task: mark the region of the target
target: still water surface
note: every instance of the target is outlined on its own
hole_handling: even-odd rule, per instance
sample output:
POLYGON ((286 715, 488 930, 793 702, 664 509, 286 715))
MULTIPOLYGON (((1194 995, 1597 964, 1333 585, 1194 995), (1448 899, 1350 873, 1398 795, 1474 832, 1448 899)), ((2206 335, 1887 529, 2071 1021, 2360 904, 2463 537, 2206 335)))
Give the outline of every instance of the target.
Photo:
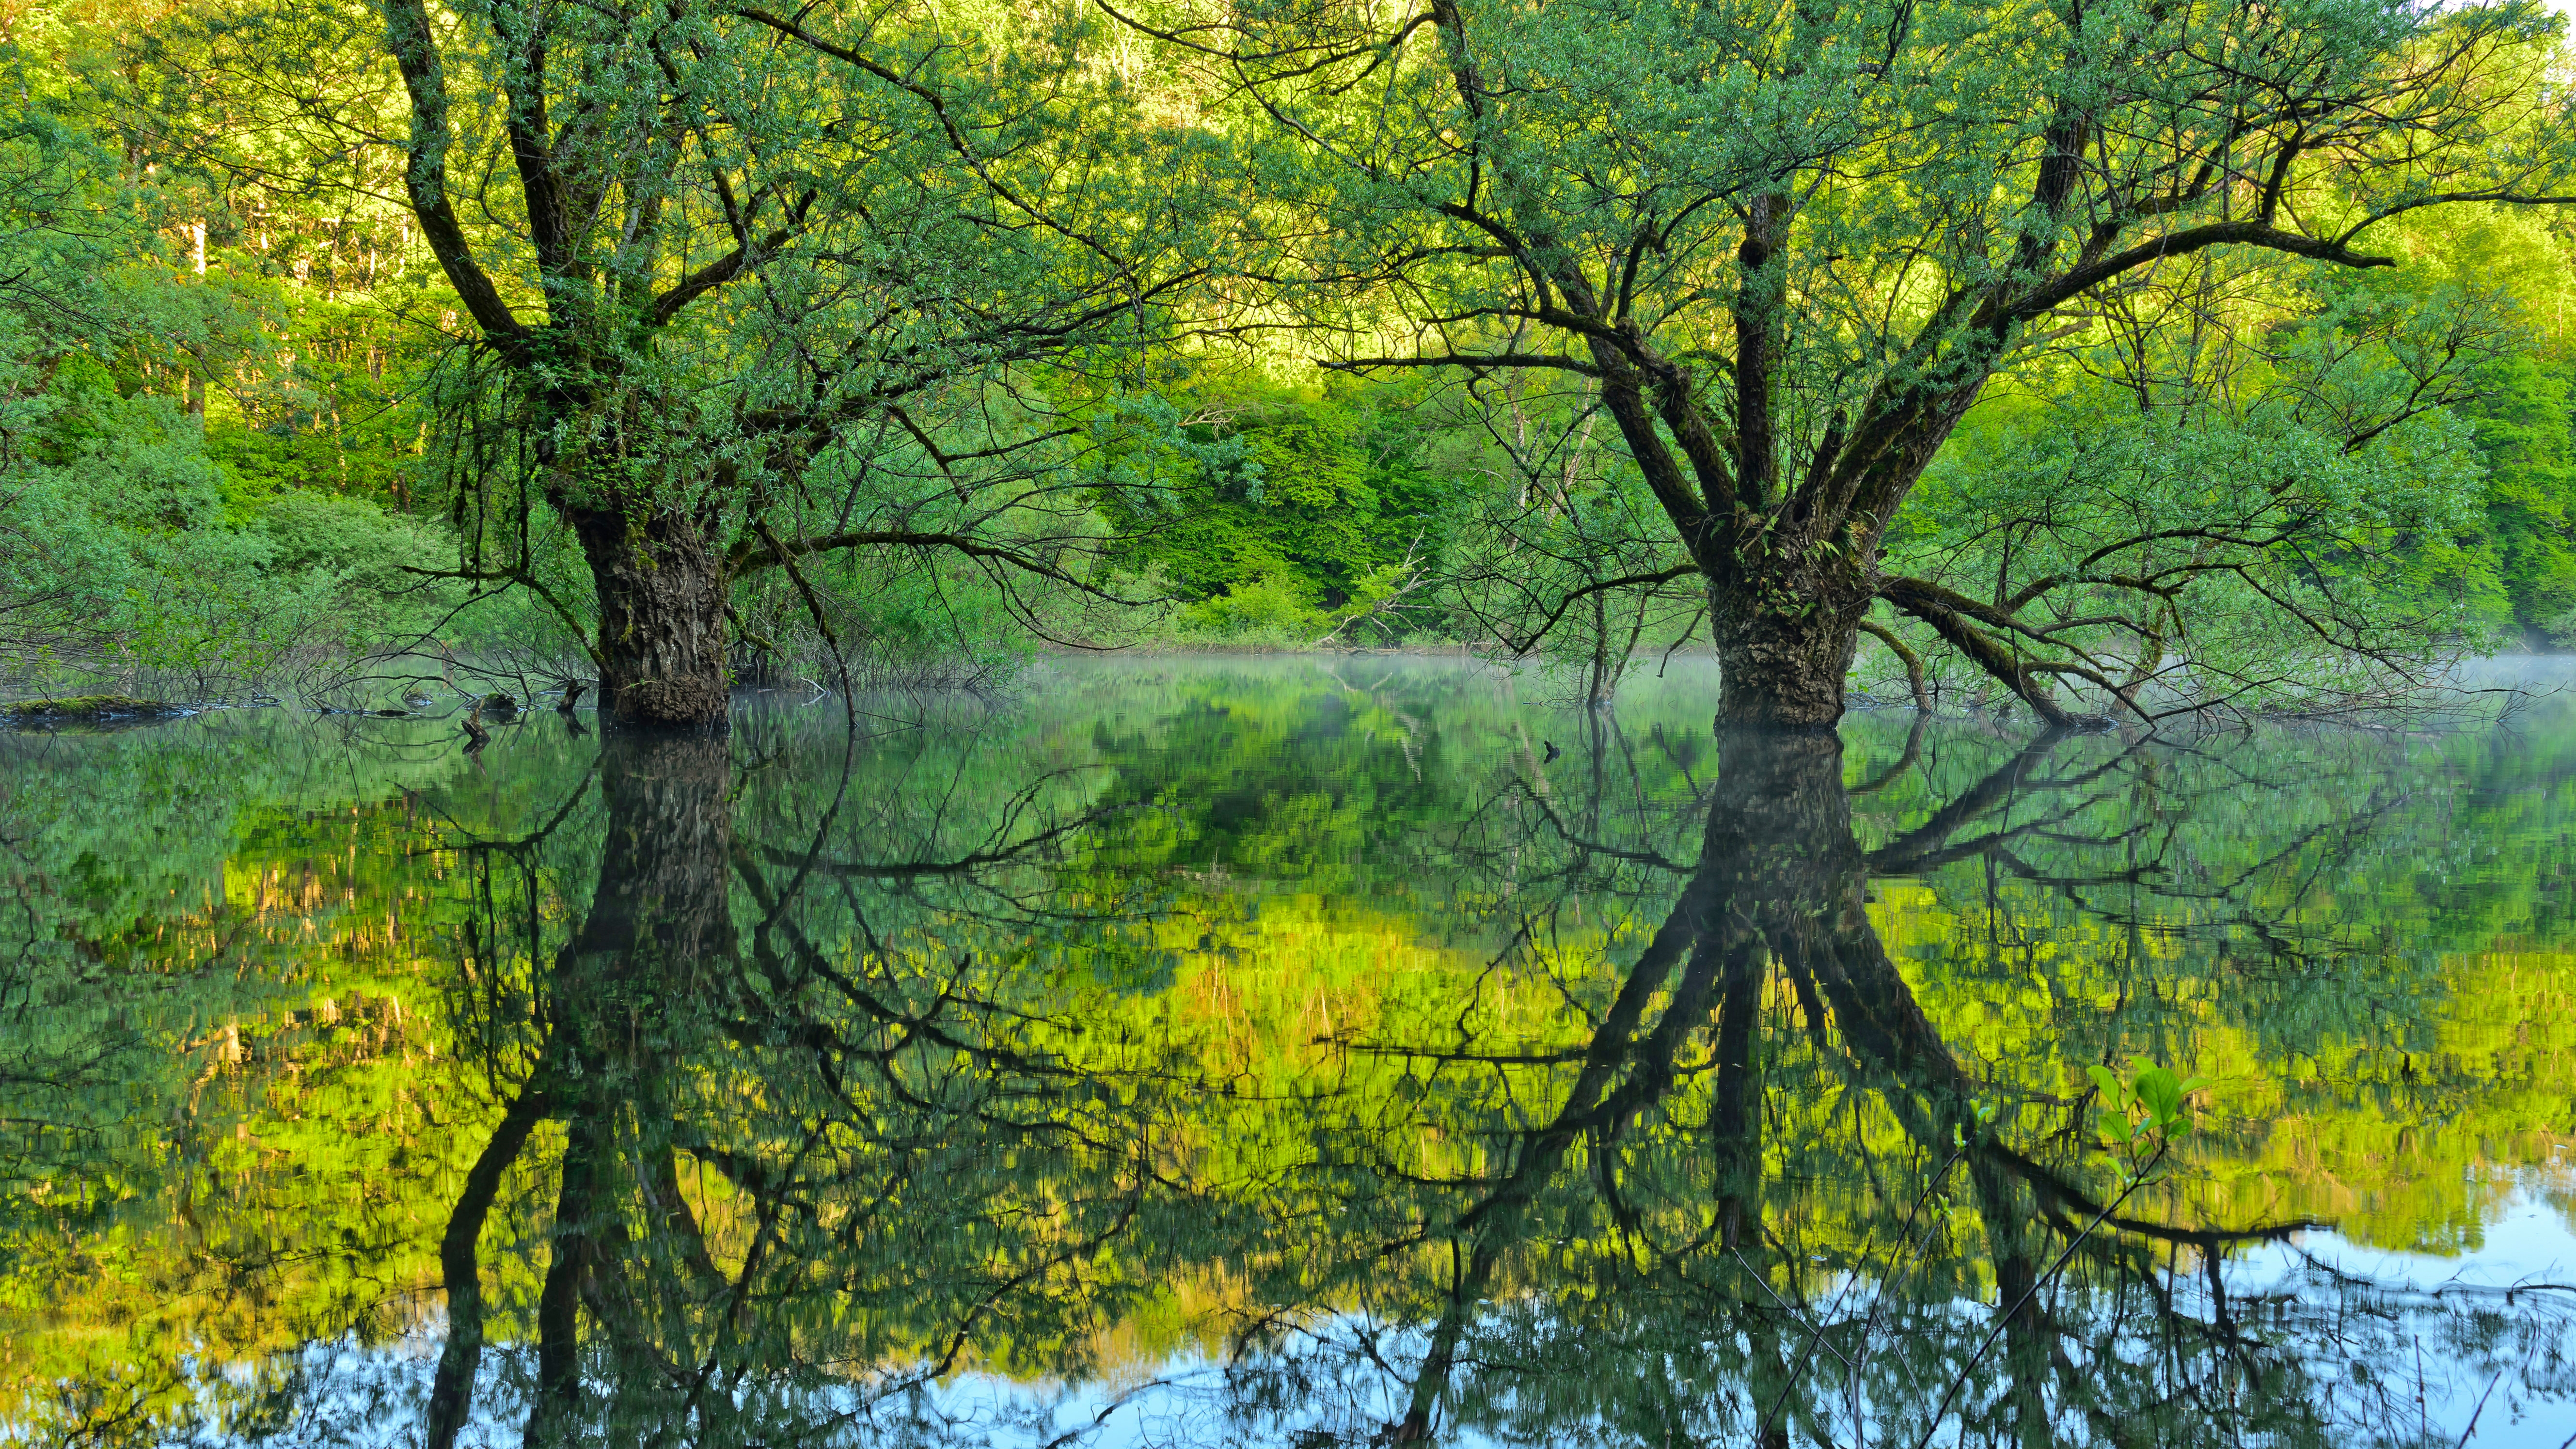
POLYGON ((729 741, 605 738, 543 712, 467 759, 449 722, 223 714, 123 732, 0 735, 0 1441, 40 1444, 723 1445, 2560 1445, 2576 1435, 2576 901, 2576 713, 2544 699, 2505 728, 2411 734, 2299 729, 2160 743, 1860 714, 1834 738, 1712 735, 1704 673, 1642 683, 1614 718, 1538 708, 1462 665, 1374 659, 1055 664, 999 704, 881 704, 853 736, 837 707, 751 702, 729 741), (2186 1133, 2119 1136, 2090 1065, 2205 1077, 2186 1133))

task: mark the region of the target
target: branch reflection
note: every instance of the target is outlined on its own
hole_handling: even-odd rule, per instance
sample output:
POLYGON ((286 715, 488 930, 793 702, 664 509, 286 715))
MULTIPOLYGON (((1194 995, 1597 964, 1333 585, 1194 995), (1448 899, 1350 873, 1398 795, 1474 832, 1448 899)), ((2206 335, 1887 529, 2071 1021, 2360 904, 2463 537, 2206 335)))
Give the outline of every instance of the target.
MULTIPOLYGON (((1635 741, 1599 718, 1552 781, 1526 748, 1431 853, 1458 864, 1453 896, 1508 902, 1509 942, 1442 1003, 1307 1032, 1292 1071, 1246 1066, 1244 1040, 1297 1027, 1176 988, 1173 941, 1235 905, 1225 870, 1179 865, 1169 841, 1258 829, 1250 786, 1196 783, 1190 748, 919 795, 820 788, 792 750, 736 769, 720 741, 608 738, 597 773, 602 845, 586 911, 546 920, 530 841, 483 853, 494 882, 459 993, 501 1108, 441 1238, 448 1316, 424 1422, 438 1449, 506 1423, 527 1443, 1109 1442, 1888 1443, 2327 1443, 2417 1390, 2381 1372, 2391 1344, 2446 1333, 2460 1373, 2527 1370, 2567 1332, 2557 1306, 2404 1296, 2294 1268, 2302 1216, 2215 1218, 2198 1207, 2186 1160, 2137 1166, 2102 1147, 2088 1096, 1995 1072, 1947 1040, 1873 920, 1879 890, 1970 865, 2045 892, 2098 932, 2147 931, 2181 900, 2273 962, 2333 954, 2289 897, 2185 868, 2158 806, 2160 754, 2117 738, 2044 736, 1943 791, 1922 729, 1855 787, 1830 733, 1635 741), (1854 805, 1912 792, 1869 845, 1854 805), (1646 782, 1651 758, 1691 783, 1681 798, 1646 782)), ((2379 799, 2309 849, 2360 849, 2379 799)))

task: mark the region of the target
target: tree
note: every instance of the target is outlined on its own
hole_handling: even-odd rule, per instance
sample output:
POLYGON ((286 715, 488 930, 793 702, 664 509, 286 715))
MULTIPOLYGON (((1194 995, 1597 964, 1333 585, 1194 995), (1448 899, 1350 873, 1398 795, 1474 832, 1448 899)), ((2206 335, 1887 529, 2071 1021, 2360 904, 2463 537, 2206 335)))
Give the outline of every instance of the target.
MULTIPOLYGON (((1219 149, 1205 133, 1145 120, 1135 90, 1083 50, 1085 31, 1064 14, 806 7, 789 14, 723 1, 590 7, 503 0, 437 12, 423 0, 387 0, 381 34, 408 107, 400 189, 456 298, 471 351, 450 393, 471 579, 539 587, 527 566, 529 510, 542 505, 578 538, 598 602, 593 650, 603 708, 633 723, 705 726, 727 715, 726 622, 732 580, 830 550, 880 546, 956 551, 992 570, 1073 586, 1063 555, 1086 536, 1080 488, 1050 485, 1038 463, 1069 434, 1029 368, 1123 356, 1182 329, 1180 290, 1206 273, 1211 219, 1244 214, 1202 195, 1219 149)), ((365 144, 368 98, 344 85, 313 95, 296 121, 365 144)), ((279 22, 253 17, 229 42, 275 54, 279 22)), ((326 40, 356 20, 298 11, 326 40)))
MULTIPOLYGON (((2129 682, 2033 625, 2032 599, 1990 601, 1882 567, 1883 543, 1946 439, 1992 379, 2049 340, 2109 337, 2100 299, 2211 254, 2260 253, 2343 269, 2390 266, 2373 229, 2433 206, 2567 202, 2569 96, 2543 79, 2554 21, 2520 2, 2439 11, 2380 0, 2300 0, 2288 5, 1843 3, 1679 5, 1653 0, 1432 0, 1420 9, 1330 5, 1133 15, 1308 163, 1277 200, 1306 218, 1300 271, 1343 368, 1550 369, 1588 379, 1660 507, 1678 561, 1705 579, 1727 722, 1826 725, 1840 716, 1856 635, 1878 599, 1920 622, 2051 722, 2073 718, 2051 681, 2072 676, 2116 696, 2129 682)), ((2122 586, 2123 549, 2113 545, 2043 593, 2122 586)))
MULTIPOLYGON (((2512 300, 2487 287, 2422 286, 2421 270, 2296 272, 2257 252, 2173 267, 2172 285, 2131 283, 2094 306, 2106 339, 2040 359, 1995 385, 1921 479, 1915 507, 1886 531, 1886 598, 1914 612, 1911 634, 2001 631, 2029 673, 2057 672, 2094 687, 2105 704, 2139 718, 2293 705, 2306 713, 2379 708, 2422 694, 2457 656, 2492 645, 2503 608, 2482 536, 2481 460, 2457 408, 2473 400, 2484 371, 2522 341, 2512 300), (1976 600, 1980 619, 1961 625, 1922 605, 1945 596, 1976 600)), ((1897 631, 1871 623, 1923 695, 1925 667, 1897 631)), ((1971 634, 1963 652, 2001 653, 1971 634)))

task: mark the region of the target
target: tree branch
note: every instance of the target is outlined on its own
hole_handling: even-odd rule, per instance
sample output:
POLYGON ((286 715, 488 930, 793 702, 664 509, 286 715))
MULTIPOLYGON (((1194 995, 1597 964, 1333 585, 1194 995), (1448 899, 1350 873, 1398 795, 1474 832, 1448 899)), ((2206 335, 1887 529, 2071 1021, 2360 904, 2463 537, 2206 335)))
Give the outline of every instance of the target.
POLYGON ((1568 592, 1558 601, 1534 631, 1521 640, 1512 641, 1513 654, 1525 654, 1539 643, 1577 600, 1614 589, 1640 585, 1655 585, 1701 572, 1698 563, 1686 563, 1655 572, 1626 575, 1599 581, 1568 592))
POLYGON ((2070 714, 2055 700, 2046 683, 1998 640, 1975 627, 1969 620, 1979 607, 1972 600, 1926 580, 1898 577, 1882 581, 1879 593, 1895 607, 1927 624, 1986 673, 2002 683, 2053 728, 2092 722, 2070 714))
POLYGON ((1073 587, 1090 596, 1131 607, 1148 601, 1127 599, 1072 576, 1056 566, 1020 550, 981 541, 962 534, 900 530, 851 530, 814 537, 754 545, 748 541, 735 545, 727 561, 729 571, 737 575, 779 565, 789 558, 870 545, 949 549, 973 558, 995 561, 1073 587))
POLYGON ((2342 239, 2321 240, 2275 227, 2264 221, 2230 221, 2205 224, 2168 233, 2072 270, 2005 306, 1996 320, 2004 323, 2030 320, 2129 270, 2169 257, 2186 255, 2218 245, 2247 245, 2359 268, 2394 266, 2396 258, 2351 252, 2342 239))
POLYGON ((517 319, 474 257, 446 190, 446 153, 454 141, 447 116, 449 103, 424 0, 387 0, 385 11, 388 42, 400 68, 413 108, 404 179, 410 205, 432 250, 471 317, 493 339, 515 343, 526 336, 527 327, 517 319))
POLYGON ((1559 355, 1508 352, 1495 354, 1445 354, 1434 356, 1356 358, 1338 361, 1318 359, 1317 365, 1328 370, 1356 372, 1379 368, 1422 367, 1457 367, 1480 371, 1523 367, 1562 370, 1597 378, 1602 375, 1601 369, 1573 358, 1559 355))
POLYGON ((1858 629, 1878 639, 1894 653, 1906 671, 1911 695, 1918 710, 1928 713, 1933 707, 1930 697, 1924 665, 1920 657, 1891 630, 1865 618, 1858 622, 1858 629))

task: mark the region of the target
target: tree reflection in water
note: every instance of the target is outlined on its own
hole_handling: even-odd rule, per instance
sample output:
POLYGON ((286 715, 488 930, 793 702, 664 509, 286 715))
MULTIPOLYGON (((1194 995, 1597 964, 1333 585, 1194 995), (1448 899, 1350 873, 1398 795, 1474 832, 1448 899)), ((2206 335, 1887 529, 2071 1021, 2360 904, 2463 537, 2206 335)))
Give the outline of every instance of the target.
MULTIPOLYGON (((2187 889, 2157 862, 2152 807, 2088 838, 2089 802, 2156 788, 2152 752, 2104 739, 2038 739, 1874 851, 1854 832, 1853 793, 1888 787, 1916 764, 1920 728, 1894 770, 1850 789, 1833 734, 1727 734, 1690 809, 1700 848, 1683 861, 1619 822, 1622 737, 1596 723, 1572 795, 1528 772, 1503 783, 1446 844, 1521 916, 1512 946, 1440 1011, 1323 1030, 1295 1081, 1248 1076, 1156 995, 1154 930, 1223 884, 1136 860, 1180 787, 1142 767, 1072 792, 1041 770, 1002 800, 900 808, 801 786, 741 818, 775 761, 704 739, 609 738, 596 771, 607 833, 587 911, 567 929, 540 909, 550 836, 479 846, 483 903, 452 1005, 504 1110, 454 1203, 441 1243, 448 1311, 424 1426, 437 1449, 511 1425, 527 1444, 1085 1443, 2126 1444, 2414 1442, 2422 1385, 2399 1370, 2407 1345, 2436 1341, 2449 1374, 2517 1396, 2564 1394, 2566 1322, 2553 1295, 2391 1290, 2283 1268, 2294 1221, 2203 1221, 2185 1191, 2129 1185, 2093 1136, 2091 1103, 1986 1079, 1946 1043, 1871 924, 1872 883, 1978 858, 2043 883, 2114 929, 2136 928, 2139 891, 2187 889), (1622 893, 1662 913, 1630 935, 1576 919, 1622 893), (1120 1363, 1118 1336, 1179 1317, 1165 1349, 1120 1363), (2111 865, 2052 874, 2027 858, 2037 846, 2111 865)), ((2276 921, 2271 950, 2297 952, 2300 926, 2276 921)), ((2226 910, 2263 927, 2252 893, 2226 910)))

